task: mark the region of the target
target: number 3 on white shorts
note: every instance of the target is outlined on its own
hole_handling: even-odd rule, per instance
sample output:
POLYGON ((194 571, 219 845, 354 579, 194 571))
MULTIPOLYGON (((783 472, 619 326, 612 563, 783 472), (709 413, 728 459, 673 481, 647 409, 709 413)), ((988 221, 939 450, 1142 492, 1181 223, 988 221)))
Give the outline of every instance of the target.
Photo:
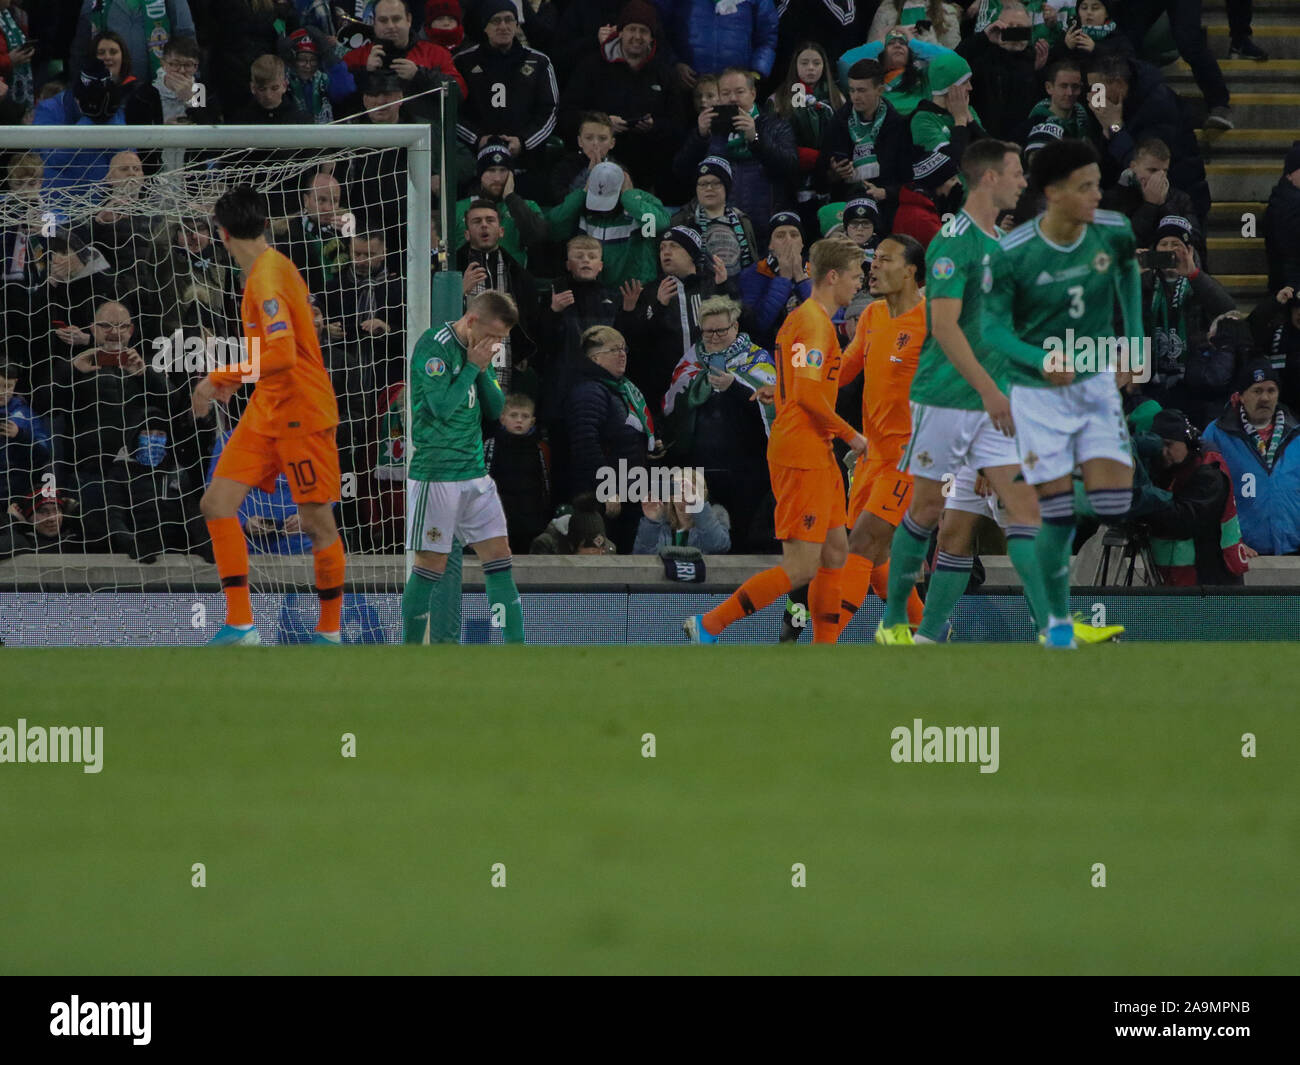
POLYGON ((1084 298, 1083 300, 1084 288, 1080 285, 1070 286, 1067 291, 1070 298, 1070 305, 1068 311, 1069 316, 1073 319, 1079 319, 1084 315, 1085 311, 1084 298))

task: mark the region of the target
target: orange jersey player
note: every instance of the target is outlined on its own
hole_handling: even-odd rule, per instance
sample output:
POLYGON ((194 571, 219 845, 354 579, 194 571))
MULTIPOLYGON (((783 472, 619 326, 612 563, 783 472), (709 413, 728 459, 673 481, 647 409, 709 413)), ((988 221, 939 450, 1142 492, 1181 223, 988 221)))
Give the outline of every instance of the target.
MULTIPOLYGON (((843 386, 864 372, 863 432, 870 446, 856 461, 848 510, 849 548, 842 585, 841 631, 864 602, 869 587, 884 600, 888 584, 888 557, 892 535, 907 510, 913 486, 912 476, 897 469, 911 434, 909 394, 926 334, 925 302, 917 283, 924 279, 925 251, 913 237, 895 234, 881 241, 869 273, 870 293, 879 297, 864 310, 845 356, 840 378, 843 386)), ((923 605, 913 589, 909 612, 919 624, 923 605)))
POLYGON ((809 599, 815 642, 832 642, 839 626, 840 573, 847 547, 844 487, 830 442, 838 436, 859 454, 866 449, 866 440, 834 412, 842 356, 831 316, 852 301, 862 283, 861 250, 844 239, 825 239, 812 246, 810 260, 813 288, 811 297, 790 314, 778 334, 775 355, 777 378, 774 400, 777 412, 769 438, 768 459, 776 503, 775 530, 783 545, 782 564, 753 576, 715 610, 687 618, 682 626, 691 642, 714 643, 724 627, 766 606, 798 586, 811 581, 809 599))
POLYGON ((260 643, 249 600, 247 547, 237 515, 245 496, 254 486, 270 493, 280 473, 286 474, 303 531, 312 542, 317 590, 322 609, 313 643, 339 644, 345 558, 331 508, 340 498, 340 470, 336 436, 338 407, 317 339, 307 286, 291 261, 268 245, 265 236, 267 216, 264 196, 242 185, 219 198, 215 210, 220 236, 243 272, 246 281, 241 310, 248 350, 244 366, 212 371, 196 388, 192 406, 197 417, 207 417, 214 399, 225 404, 244 382, 256 381, 253 395, 224 449, 201 502, 227 603, 226 623, 210 643, 218 645, 250 645, 260 643))

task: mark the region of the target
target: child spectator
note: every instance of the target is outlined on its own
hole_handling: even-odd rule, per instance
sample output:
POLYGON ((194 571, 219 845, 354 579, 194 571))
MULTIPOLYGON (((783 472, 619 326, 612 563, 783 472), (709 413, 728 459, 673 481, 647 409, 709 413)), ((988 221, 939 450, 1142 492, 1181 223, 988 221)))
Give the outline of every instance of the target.
POLYGON ((50 432, 44 420, 34 415, 26 399, 19 394, 20 374, 17 366, 0 360, 0 504, 32 493, 38 473, 49 464, 52 455, 50 432))
POLYGON ((796 189, 796 202, 802 207, 819 199, 814 184, 821 147, 826 141, 828 131, 837 111, 844 103, 844 98, 832 77, 829 59, 821 44, 806 40, 797 47, 791 59, 785 79, 767 101, 768 109, 789 123, 794 132, 799 162, 799 176, 796 189))
POLYGON ((334 55, 318 34, 306 28, 295 31, 286 39, 282 54, 289 68, 288 83, 293 102, 297 109, 311 116, 312 121, 318 124, 328 124, 335 119, 333 102, 343 100, 356 91, 355 81, 342 60, 334 55))
POLYGON ((695 198, 671 218, 671 225, 692 227, 699 233, 706 253, 721 258, 731 278, 756 261, 758 247, 753 224, 747 215, 728 203, 733 181, 733 171, 727 160, 717 156, 709 156, 698 165, 695 198))
POLYGON ((235 123, 254 125, 308 124, 315 120, 306 111, 299 107, 289 89, 285 62, 275 55, 262 55, 251 64, 249 90, 254 102, 234 110, 229 119, 235 123))
POLYGON ((583 113, 579 120, 577 137, 578 153, 565 156, 552 170, 550 182, 551 203, 559 203, 573 191, 584 188, 592 168, 607 159, 616 163, 620 162, 611 156, 616 143, 613 123, 608 114, 597 111, 583 113))
POLYGON ((535 538, 545 530, 552 512, 551 501, 550 452, 537 430, 534 400, 521 392, 505 396, 500 422, 485 443, 484 456, 488 473, 496 483, 506 516, 511 551, 526 554, 535 538))

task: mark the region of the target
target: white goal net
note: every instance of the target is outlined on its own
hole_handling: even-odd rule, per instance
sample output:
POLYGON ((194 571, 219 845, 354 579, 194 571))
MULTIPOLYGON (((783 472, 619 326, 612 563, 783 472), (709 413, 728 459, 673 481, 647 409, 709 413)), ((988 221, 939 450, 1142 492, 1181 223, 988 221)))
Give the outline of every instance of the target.
MULTIPOLYGON (((225 440, 253 388, 251 383, 206 418, 195 419, 189 404, 194 385, 213 367, 242 360, 241 275, 214 231, 211 208, 225 189, 247 183, 267 196, 273 245, 294 260, 311 290, 321 346, 338 401, 343 496, 336 515, 348 555, 348 592, 389 589, 401 581, 404 520, 404 383, 408 351, 430 320, 430 127, 365 125, 330 127, 30 127, 0 130, 0 236, 4 270, 0 292, 5 341, 0 359, 0 493, 0 590, 82 593, 134 589, 187 592, 217 588, 208 534, 197 505, 225 440)), ((303 611, 315 618, 311 550, 282 476, 271 491, 253 490, 239 513, 249 547, 252 591, 303 599, 303 611)))

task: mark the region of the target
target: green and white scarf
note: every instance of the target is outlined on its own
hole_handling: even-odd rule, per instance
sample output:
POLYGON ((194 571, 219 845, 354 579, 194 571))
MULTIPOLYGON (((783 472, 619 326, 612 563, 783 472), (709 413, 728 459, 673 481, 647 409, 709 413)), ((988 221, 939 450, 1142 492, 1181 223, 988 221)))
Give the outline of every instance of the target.
MULTIPOLYGON (((31 64, 13 64, 9 98, 25 107, 34 101, 34 85, 31 64)), ((4 36, 8 51, 11 55, 22 48, 27 39, 10 9, 0 10, 0 33, 4 36)))
POLYGON ((648 440, 647 451, 654 452, 657 446, 653 420, 643 393, 627 376, 616 379, 605 377, 598 378, 602 384, 619 397, 627 407, 628 415, 625 423, 645 434, 648 440))
POLYGON ((739 248, 740 255, 739 264, 741 268, 751 265, 755 260, 754 250, 750 245, 745 233, 743 223, 736 209, 729 207, 724 208, 723 214, 716 218, 709 217, 702 206, 697 204, 694 216, 694 228, 700 233, 703 240, 711 226, 727 226, 733 232, 739 248))
MULTIPOLYGON (((748 142, 741 131, 733 131, 728 137, 726 149, 726 158, 733 160, 748 160, 753 158, 748 142)), ((756 123, 761 114, 756 104, 751 106, 749 113, 756 123)))
POLYGON ((876 143, 888 109, 885 101, 881 99, 875 114, 870 120, 863 120, 851 107, 848 124, 850 137, 853 145, 853 164, 855 179, 859 181, 869 181, 879 176, 880 172, 879 160, 876 154, 876 143))
POLYGON ((1246 414, 1244 404, 1238 404, 1238 411, 1243 431, 1256 450, 1266 468, 1271 471, 1278 451, 1284 436, 1285 412, 1281 407, 1277 410, 1269 439, 1265 442, 1263 435, 1249 420, 1246 414))
POLYGON ((290 74, 289 81, 294 100, 300 109, 312 115, 317 124, 327 124, 332 122, 334 117, 328 93, 329 79, 319 68, 309 80, 305 81, 294 73, 290 74))
POLYGON ((1108 21, 1099 26, 1086 26, 1080 25, 1080 29, 1091 39, 1095 42, 1097 42, 1105 39, 1115 32, 1117 27, 1115 21, 1108 21))
MULTIPOLYGON (((171 26, 167 11, 166 0, 117 0, 118 5, 132 16, 139 16, 142 12, 148 22, 147 49, 150 68, 150 81, 161 67, 163 50, 171 36, 171 26)), ((104 33, 108 28, 109 7, 113 0, 92 0, 90 15, 91 23, 97 33, 104 33)))
POLYGON ((1171 298, 1166 295, 1166 284, 1162 278, 1156 277, 1152 296, 1151 309, 1153 317, 1153 340, 1157 361, 1175 360, 1181 363, 1187 351, 1187 340, 1183 306, 1190 293, 1189 279, 1180 276, 1174 284, 1171 298))

